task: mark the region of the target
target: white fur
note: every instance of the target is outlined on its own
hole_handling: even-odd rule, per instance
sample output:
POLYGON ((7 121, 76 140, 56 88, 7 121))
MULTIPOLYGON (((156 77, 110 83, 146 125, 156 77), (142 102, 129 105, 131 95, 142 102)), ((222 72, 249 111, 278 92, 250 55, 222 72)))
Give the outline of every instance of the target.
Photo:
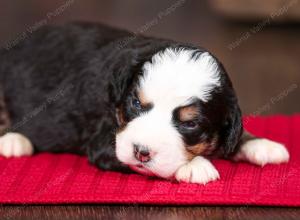
POLYGON ((194 50, 178 49, 177 50, 171 49, 168 49, 153 56, 152 61, 145 64, 143 69, 144 73, 140 80, 140 86, 142 89, 144 96, 155 103, 160 102, 165 102, 167 100, 174 102, 174 106, 182 104, 190 98, 197 97, 203 101, 208 101, 210 97, 210 93, 215 87, 220 85, 220 77, 217 64, 213 57, 207 52, 202 53, 197 59, 191 59, 194 50))
POLYGON ((186 164, 188 160, 185 153, 185 147, 181 136, 172 123, 172 113, 175 108, 188 104, 192 97, 196 97, 204 101, 208 101, 211 90, 220 85, 219 76, 217 69, 217 64, 212 56, 205 52, 200 55, 196 58, 190 58, 195 50, 187 50, 181 49, 175 50, 171 49, 167 49, 155 55, 154 55, 151 62, 145 64, 143 68, 144 73, 139 82, 139 90, 142 92, 145 99, 153 104, 153 108, 149 111, 134 119, 128 123, 125 129, 116 136, 116 154, 118 159, 122 162, 131 166, 139 165, 144 167, 135 170, 148 171, 158 176, 166 178, 172 177, 180 166, 186 164), (147 163, 141 163, 135 159, 133 151, 133 144, 140 144, 148 147, 153 155, 151 161, 147 163))
POLYGON ((235 157, 236 162, 237 161, 241 160, 245 160, 260 166, 263 166, 267 164, 277 164, 281 163, 288 162, 289 158, 289 154, 284 145, 278 143, 270 140, 264 139, 256 139, 248 141, 243 145, 242 145, 240 150, 235 157))
POLYGON ((0 155, 7 157, 18 157, 28 155, 32 155, 33 153, 33 147, 31 143, 26 137, 21 134, 17 133, 8 133, 1 137, 0 138, 0 155))
POLYGON ((149 113, 136 118, 128 124, 124 131, 117 135, 116 140, 116 154, 118 159, 126 164, 133 165, 141 164, 135 159, 133 151, 133 143, 149 146, 152 157, 151 162, 143 164, 145 168, 150 170, 152 173, 165 178, 169 178, 174 174, 178 167, 186 162, 186 158, 184 152, 184 145, 180 136, 176 129, 170 124, 171 116, 166 112, 162 112, 157 108, 149 112, 149 113))
POLYGON ((193 159, 193 160, 186 164, 180 167, 177 171, 175 175, 176 181, 192 183, 205 184, 211 181, 213 181, 219 179, 219 173, 211 163, 211 162, 203 157, 199 156, 198 156, 193 159))

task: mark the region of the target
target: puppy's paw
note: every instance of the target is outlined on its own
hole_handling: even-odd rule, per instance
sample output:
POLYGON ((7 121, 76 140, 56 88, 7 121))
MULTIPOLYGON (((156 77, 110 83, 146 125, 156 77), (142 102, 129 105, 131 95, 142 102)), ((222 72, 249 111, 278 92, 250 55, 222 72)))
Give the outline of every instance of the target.
POLYGON ((0 155, 4 156, 5 157, 18 157, 28 155, 32 155, 33 153, 33 147, 29 139, 28 139, 24 136, 22 134, 16 133, 8 133, 1 137, 0 138, 0 155))
POLYGON ((180 167, 176 172, 175 177, 177 181, 182 182, 205 184, 211 181, 213 181, 219 179, 219 173, 211 163, 210 161, 200 156, 196 156, 193 160, 186 164, 180 167))
POLYGON ((289 154, 287 150, 284 146, 284 145, 278 143, 267 139, 255 139, 247 142, 241 147, 241 151, 238 153, 237 157, 240 157, 245 159, 252 163, 256 164, 257 165, 263 166, 266 164, 277 164, 281 163, 288 162, 289 158, 289 154))

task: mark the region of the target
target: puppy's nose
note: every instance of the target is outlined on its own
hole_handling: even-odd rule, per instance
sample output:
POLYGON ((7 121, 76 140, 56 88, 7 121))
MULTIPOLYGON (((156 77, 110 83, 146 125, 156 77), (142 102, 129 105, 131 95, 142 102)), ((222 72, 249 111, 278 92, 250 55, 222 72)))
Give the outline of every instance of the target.
POLYGON ((144 146, 137 144, 132 145, 134 146, 134 154, 136 159, 142 162, 147 162, 151 160, 150 152, 148 148, 145 146, 144 146))

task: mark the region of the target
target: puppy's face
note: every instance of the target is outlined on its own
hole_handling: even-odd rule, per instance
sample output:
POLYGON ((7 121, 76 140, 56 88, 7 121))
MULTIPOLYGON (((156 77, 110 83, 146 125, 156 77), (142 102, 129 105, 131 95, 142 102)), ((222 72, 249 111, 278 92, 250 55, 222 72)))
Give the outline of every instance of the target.
POLYGON ((208 52, 197 53, 193 50, 183 49, 167 49, 153 56, 151 62, 147 62, 143 65, 142 73, 134 83, 131 88, 124 102, 117 110, 117 116, 120 127, 116 136, 116 155, 119 160, 138 172, 149 175, 154 175, 166 178, 172 177, 178 168, 198 155, 205 155, 215 150, 220 142, 220 136, 223 131, 223 127, 227 112, 224 108, 226 97, 222 102, 222 87, 221 70, 216 60, 208 52))

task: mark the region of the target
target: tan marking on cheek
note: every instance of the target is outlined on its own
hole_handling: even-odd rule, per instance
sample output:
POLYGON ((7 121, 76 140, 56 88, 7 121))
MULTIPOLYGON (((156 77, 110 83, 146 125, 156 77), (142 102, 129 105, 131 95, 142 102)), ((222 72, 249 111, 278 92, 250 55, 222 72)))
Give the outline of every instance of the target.
POLYGON ((198 111, 197 107, 193 106, 187 106, 189 107, 184 107, 180 109, 179 115, 180 121, 189 121, 194 119, 199 115, 199 111, 198 111))
POLYGON ((210 144, 206 143, 201 143, 191 146, 186 146, 186 155, 188 159, 188 160, 192 160, 195 157, 200 155, 206 151, 208 148, 209 150, 210 144))
POLYGON ((116 114, 117 120, 119 127, 118 131, 120 132, 121 131, 125 128, 126 124, 125 118, 124 115, 123 109, 124 108, 120 107, 116 109, 116 114))

